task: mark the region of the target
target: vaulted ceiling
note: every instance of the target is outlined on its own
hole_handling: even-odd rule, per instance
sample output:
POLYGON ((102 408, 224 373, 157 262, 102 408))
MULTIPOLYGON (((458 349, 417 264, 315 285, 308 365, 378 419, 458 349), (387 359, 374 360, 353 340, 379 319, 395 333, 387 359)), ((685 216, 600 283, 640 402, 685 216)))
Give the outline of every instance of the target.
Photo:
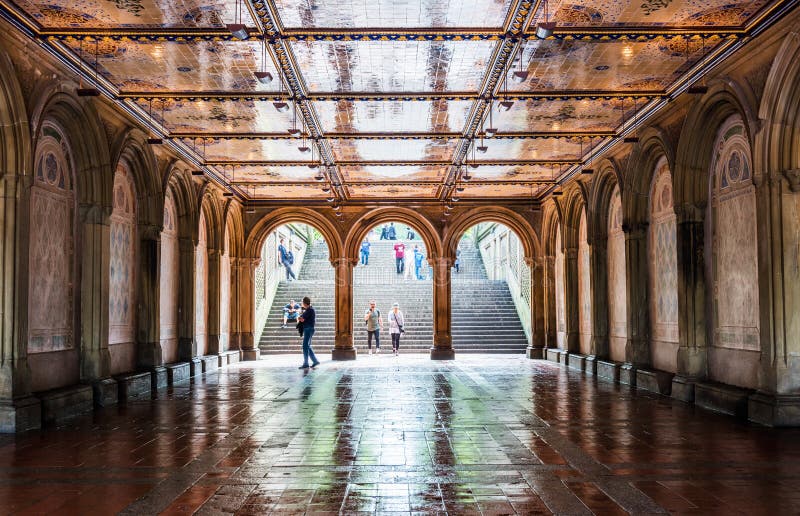
POLYGON ((86 82, 93 83, 193 164, 243 198, 368 201, 536 198, 546 195, 560 181, 591 166, 592 157, 635 133, 636 126, 694 83, 702 83, 702 74, 771 20, 790 1, 678 0, 529 1, 523 0, 5 0, 0 4, 31 37, 40 38, 64 59, 81 66, 86 82), (541 40, 535 33, 541 22, 556 22, 551 35, 541 40), (227 25, 240 23, 246 27, 246 39, 235 38, 227 25), (274 80, 265 84, 255 78, 254 71, 267 72, 274 80), (278 111, 274 103, 288 102, 287 111, 278 111))

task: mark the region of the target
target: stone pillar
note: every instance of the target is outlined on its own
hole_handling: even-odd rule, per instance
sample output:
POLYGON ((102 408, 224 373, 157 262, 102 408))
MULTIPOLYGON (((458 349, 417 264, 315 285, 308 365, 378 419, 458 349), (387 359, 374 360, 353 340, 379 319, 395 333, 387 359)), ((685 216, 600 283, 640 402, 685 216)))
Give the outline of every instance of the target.
POLYGON ((235 261, 235 269, 237 289, 236 295, 238 312, 237 320, 239 324, 238 331, 238 341, 242 354, 242 359, 248 361, 260 360, 260 349, 255 345, 253 332, 255 321, 255 302, 254 298, 255 278, 255 271, 261 259, 247 258, 241 258, 235 261))
POLYGON ((795 169, 773 174, 769 180, 757 182, 757 213, 764 215, 759 220, 759 269, 767 269, 766 277, 760 278, 761 310, 762 357, 758 391, 750 397, 748 405, 748 416, 751 421, 771 426, 800 426, 800 338, 800 251, 800 170, 795 169))
POLYGON ((694 382, 704 378, 707 373, 706 285, 705 280, 704 235, 704 208, 691 205, 685 205, 677 210, 676 235, 678 279, 679 339, 679 347, 677 361, 677 374, 673 381, 672 396, 683 401, 694 401, 694 382))
POLYGON ((27 246, 29 231, 28 202, 30 186, 30 176, 19 176, 12 173, 0 175, 0 258, 2 265, 0 272, 0 375, 0 433, 20 432, 41 427, 41 402, 30 394, 30 372, 27 360, 27 306, 28 300, 27 246))
POLYGON ((79 240, 79 247, 74 255, 80 259, 80 295, 79 299, 80 323, 80 381, 93 384, 95 404, 102 406, 116 403, 118 398, 116 382, 110 378, 110 354, 108 348, 109 326, 109 300, 110 230, 109 219, 111 210, 93 205, 80 205, 79 212, 81 230, 79 240))
POLYGON ((545 272, 544 272, 546 260, 542 256, 534 259, 530 258, 525 259, 530 271, 530 278, 531 282, 530 289, 531 329, 531 335, 528 347, 526 353, 527 358, 532 359, 540 359, 544 358, 544 351, 546 343, 544 302, 545 282, 545 272))
POLYGON ((626 289, 627 338, 625 352, 626 362, 636 368, 646 368, 651 366, 650 349, 648 339, 648 322, 649 318, 648 291, 648 279, 647 224, 640 224, 635 226, 622 225, 625 237, 626 289))
POLYGON ((161 252, 160 229, 152 225, 141 225, 139 229, 138 276, 137 303, 137 368, 150 369, 163 365, 162 352, 160 342, 160 284, 161 252))
POLYGON ((431 360, 451 360, 456 357, 452 346, 451 323, 451 271, 452 261, 446 257, 438 257, 428 260, 433 269, 434 341, 430 353, 431 360))
POLYGON ((556 320, 555 285, 555 256, 545 256, 543 259, 544 264, 543 277, 543 288, 545 339, 545 350, 551 348, 557 348, 557 324, 556 320))
POLYGON ((196 282, 196 243, 193 239, 182 237, 179 241, 179 283, 180 289, 178 307, 178 347, 180 360, 190 362, 192 369, 192 375, 200 371, 199 364, 199 349, 196 337, 196 298, 195 294, 196 282))
POLYGON ((570 353, 577 353, 580 351, 579 330, 579 305, 578 290, 578 251, 577 247, 569 247, 565 249, 565 265, 564 276, 565 286, 564 290, 565 296, 564 302, 565 308, 566 338, 566 350, 570 353))
POLYGON ((221 293, 220 285, 221 275, 221 250, 217 249, 207 248, 208 272, 208 289, 207 293, 208 313, 206 324, 206 337, 208 341, 208 350, 209 355, 217 355, 224 351, 224 343, 221 339, 220 330, 220 315, 221 293))
POLYGON ((589 242, 590 266, 591 309, 592 325, 591 355, 597 359, 602 360, 608 359, 610 351, 608 332, 609 323, 608 302, 608 267, 607 238, 595 237, 589 242))
POLYGON ((331 261, 335 271, 335 340, 332 355, 332 360, 355 360, 357 355, 353 340, 353 270, 354 264, 347 258, 338 258, 331 261))

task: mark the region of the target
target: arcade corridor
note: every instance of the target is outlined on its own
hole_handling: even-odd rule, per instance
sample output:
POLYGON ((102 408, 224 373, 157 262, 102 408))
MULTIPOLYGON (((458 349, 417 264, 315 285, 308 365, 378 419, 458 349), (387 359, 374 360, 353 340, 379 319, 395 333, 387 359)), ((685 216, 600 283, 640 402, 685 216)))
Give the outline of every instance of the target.
POLYGON ((580 374, 543 361, 471 355, 454 362, 433 362, 423 357, 377 358, 352 362, 326 362, 306 375, 294 369, 294 356, 242 363, 159 393, 155 400, 141 399, 81 417, 60 428, 0 438, 0 511, 4 514, 109 514, 124 510, 124 514, 234 513, 238 514, 363 512, 477 514, 661 514, 789 514, 800 501, 800 429, 769 429, 694 409, 691 405, 604 382, 589 381, 580 374))

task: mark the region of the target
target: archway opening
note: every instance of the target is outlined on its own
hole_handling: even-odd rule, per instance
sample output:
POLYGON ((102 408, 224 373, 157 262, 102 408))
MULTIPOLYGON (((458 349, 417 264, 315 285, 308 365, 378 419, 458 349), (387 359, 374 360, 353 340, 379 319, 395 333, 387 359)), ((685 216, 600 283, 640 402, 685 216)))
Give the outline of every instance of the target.
POLYGON ((302 340, 296 326, 303 298, 309 296, 316 311, 316 331, 313 340, 318 349, 333 345, 335 330, 335 313, 334 290, 335 272, 330 262, 329 245, 319 230, 308 224, 291 222, 279 226, 268 234, 261 248, 260 262, 255 271, 254 296, 255 317, 254 332, 254 341, 263 354, 270 355, 289 353, 296 354, 302 352, 302 340))
POLYGON ((374 226, 368 231, 359 248, 359 262, 353 270, 353 341, 360 354, 378 353, 378 340, 382 354, 391 355, 397 345, 397 354, 429 352, 433 342, 433 305, 432 270, 428 262, 429 251, 418 230, 412 226, 399 222, 391 221, 374 226))
POLYGON ((451 311, 452 323, 451 327, 453 346, 458 353, 525 353, 532 326, 531 315, 531 271, 525 260, 524 247, 518 235, 505 225, 494 222, 481 222, 467 229, 460 239, 451 273, 451 311))

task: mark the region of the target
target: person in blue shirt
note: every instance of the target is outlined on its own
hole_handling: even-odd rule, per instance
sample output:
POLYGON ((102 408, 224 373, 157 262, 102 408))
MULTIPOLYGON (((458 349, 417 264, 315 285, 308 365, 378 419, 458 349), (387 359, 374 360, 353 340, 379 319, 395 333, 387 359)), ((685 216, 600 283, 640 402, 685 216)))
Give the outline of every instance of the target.
POLYGON ((298 317, 301 312, 301 306, 293 300, 290 300, 290 302, 284 306, 284 311, 282 328, 286 328, 288 321, 296 322, 298 317))
POLYGON ((361 264, 367 266, 369 261, 370 247, 369 238, 365 238, 361 245, 360 251, 361 257, 361 264))
POLYGON ((457 274, 460 272, 461 260, 461 251, 459 248, 456 252, 456 257, 454 265, 457 274))
POLYGON ((317 359, 312 348, 311 341, 315 331, 315 311, 311 304, 311 299, 307 296, 302 299, 302 306, 303 310, 302 314, 299 318, 299 327, 302 331, 303 341, 303 354, 304 360, 299 369, 306 369, 310 367, 316 367, 320 363, 317 359), (311 360, 311 364, 309 367, 309 357, 311 360))
POLYGON ((415 272, 417 280, 423 280, 422 271, 423 265, 424 255, 421 251, 417 245, 415 245, 414 250, 415 272))
POLYGON ((296 277, 292 270, 291 266, 293 263, 293 255, 291 251, 287 250, 284 244, 284 238, 280 238, 278 250, 280 263, 285 267, 287 281, 295 280, 296 277))
POLYGON ((393 222, 391 222, 387 230, 387 238, 390 240, 396 240, 396 230, 393 222))

